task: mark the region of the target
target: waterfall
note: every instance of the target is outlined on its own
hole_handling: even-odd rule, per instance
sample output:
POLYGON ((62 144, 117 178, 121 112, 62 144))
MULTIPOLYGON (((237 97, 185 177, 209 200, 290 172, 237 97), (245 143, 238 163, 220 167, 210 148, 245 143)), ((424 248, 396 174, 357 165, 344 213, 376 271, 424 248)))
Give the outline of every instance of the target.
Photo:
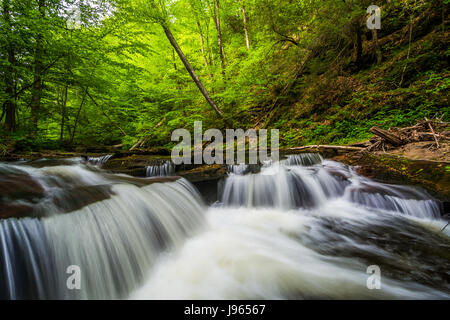
POLYGON ((245 174, 246 166, 234 166, 225 182, 221 202, 209 208, 206 215, 209 228, 203 233, 187 241, 183 247, 173 255, 166 257, 153 269, 145 283, 130 296, 134 299, 367 299, 450 299, 450 285, 447 274, 450 263, 447 252, 450 245, 449 232, 443 235, 440 231, 445 222, 440 219, 439 203, 420 190, 411 187, 382 184, 357 175, 352 168, 337 162, 322 159, 316 155, 295 155, 276 163, 266 163, 258 174, 245 174), (382 290, 367 289, 367 268, 371 265, 379 265, 382 273, 382 290))
POLYGON ((221 201, 222 205, 239 207, 244 206, 249 208, 258 207, 273 207, 283 209, 308 208, 320 206, 333 199, 342 198, 351 202, 368 207, 409 215, 421 218, 438 218, 440 214, 440 206, 438 202, 431 199, 427 194, 420 190, 404 186, 397 186, 374 182, 366 178, 357 175, 353 169, 340 163, 322 159, 319 155, 309 154, 301 154, 288 157, 288 159, 262 168, 260 174, 242 175, 232 175, 226 180, 221 201))
POLYGON ((87 162, 95 166, 102 166, 113 156, 111 155, 103 155, 105 156, 95 157, 87 157, 87 162))
MULTIPOLYGON (((204 225, 202 200, 196 190, 186 181, 182 179, 172 182, 158 183, 142 186, 116 181, 105 175, 93 172, 80 166, 62 166, 36 170, 25 167, 39 181, 45 186, 44 190, 52 191, 61 180, 53 179, 53 184, 45 183, 45 173, 51 172, 56 176, 64 177, 66 185, 109 183, 111 189, 108 199, 97 201, 65 214, 61 211, 40 218, 10 219, 0 219, 0 298, 13 299, 109 299, 126 298, 130 291, 137 287, 160 253, 180 246, 185 238, 191 236, 204 225), (80 290, 68 290, 66 283, 68 266, 80 266, 83 284, 80 290)), ((47 207, 52 210, 57 210, 56 205, 50 205, 51 201, 46 201, 47 207)))
POLYGON ((323 159, 319 154, 315 153, 305 153, 301 154, 293 155, 288 155, 287 159, 281 162, 285 165, 288 166, 302 165, 303 166, 310 166, 322 163, 323 159))
POLYGON ((43 227, 39 220, 35 219, 9 219, 0 221, 0 299, 39 299, 52 298, 51 292, 53 291, 54 281, 53 277, 54 273, 52 253, 49 248, 45 232, 43 227))
MULTIPOLYGON (((176 254, 166 257, 154 267, 146 282, 132 294, 131 299, 329 299, 450 299, 450 288, 446 273, 449 266, 446 249, 438 247, 439 235, 425 237, 425 232, 416 234, 422 241, 430 241, 429 250, 436 246, 431 254, 416 246, 415 253, 402 248, 409 254, 396 253, 397 247, 380 247, 374 241, 358 238, 358 231, 369 238, 384 232, 390 232, 394 241, 408 241, 406 237, 401 238, 397 226, 383 230, 381 221, 374 215, 367 216, 367 212, 357 207, 351 209, 351 214, 363 220, 370 219, 376 223, 361 229, 361 220, 336 217, 336 210, 350 210, 341 203, 317 212, 305 211, 281 211, 275 208, 259 209, 238 208, 234 209, 224 207, 211 209, 207 214, 210 229, 187 242, 176 254), (382 290, 370 290, 365 286, 369 276, 366 272, 367 266, 379 263, 382 271, 382 290), (357 234, 343 231, 343 226, 357 234), (433 269, 433 274, 429 274, 429 268, 433 269)), ((402 229, 409 229, 414 225, 402 220, 402 229)))
POLYGON ((96 166, 86 164, 82 159, 46 160, 0 164, 0 299, 332 299, 450 299, 449 267, 450 228, 441 231, 447 222, 441 218, 441 204, 419 188, 376 182, 357 174, 352 167, 311 154, 297 154, 275 163, 269 162, 257 166, 243 165, 229 167, 218 203, 206 208, 196 188, 183 178, 173 177, 173 166, 167 161, 148 170, 151 177, 141 178, 109 173, 96 166), (373 265, 380 266, 382 286, 380 290, 368 290, 366 268, 373 265), (68 287, 68 280, 79 267, 79 289, 68 287))
POLYGON ((249 166, 245 164, 241 164, 237 165, 228 165, 227 168, 228 173, 236 174, 239 175, 243 175, 247 173, 248 173, 248 168, 249 166))
POLYGON ((175 168, 174 164, 170 161, 165 161, 163 164, 151 166, 147 166, 146 169, 146 176, 148 177, 163 176, 170 176, 175 174, 175 168))

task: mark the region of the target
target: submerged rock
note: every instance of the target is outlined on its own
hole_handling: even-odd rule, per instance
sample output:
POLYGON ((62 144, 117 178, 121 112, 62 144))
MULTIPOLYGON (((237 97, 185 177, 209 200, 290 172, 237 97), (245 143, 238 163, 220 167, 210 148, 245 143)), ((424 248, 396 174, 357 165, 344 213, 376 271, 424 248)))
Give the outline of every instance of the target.
POLYGON ((19 170, 0 170, 0 204, 2 200, 25 199, 29 199, 40 198, 44 196, 44 190, 40 184, 34 180, 31 176, 26 173, 19 170))

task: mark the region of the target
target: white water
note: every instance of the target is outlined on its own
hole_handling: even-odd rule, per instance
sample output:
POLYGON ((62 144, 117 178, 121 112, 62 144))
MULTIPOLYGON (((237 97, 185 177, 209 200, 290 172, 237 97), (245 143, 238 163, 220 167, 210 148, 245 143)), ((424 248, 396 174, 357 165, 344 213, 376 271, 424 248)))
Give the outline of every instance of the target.
MULTIPOLYGON (((367 214, 363 209, 351 207, 343 203, 333 203, 328 207, 316 212, 282 211, 271 209, 240 209, 218 208, 210 209, 207 214, 209 226, 208 231, 188 241, 179 251, 161 258, 159 263, 150 273, 146 284, 132 295, 131 299, 306 299, 311 298, 342 299, 381 298, 385 299, 450 298, 450 294, 412 282, 394 280, 387 277, 382 277, 382 290, 370 290, 365 286, 369 275, 365 273, 368 265, 356 258, 343 258, 321 254, 302 243, 302 239, 320 226, 315 219, 328 215, 335 217, 336 210, 345 210, 359 216, 367 214)), ((373 251, 374 256, 379 255, 390 258, 391 254, 374 246, 366 246, 362 243, 355 243, 349 240, 346 245, 361 246, 363 250, 373 251)), ((327 238, 315 241, 324 241, 323 245, 330 245, 327 238)))
MULTIPOLYGON (((196 190, 186 181, 181 179, 175 182, 157 183, 145 186, 150 180, 136 179, 136 186, 130 183, 124 178, 102 174, 79 164, 68 166, 58 166, 39 168, 21 167, 36 183, 43 185, 46 196, 34 206, 47 208, 52 211, 40 219, 8 219, 0 220, 0 298, 15 299, 31 298, 74 299, 113 299, 124 298, 142 282, 143 276, 152 266, 159 253, 181 246, 185 238, 204 227, 204 207, 196 190), (60 192, 64 183, 69 192, 79 192, 78 186, 101 188, 106 185, 110 187, 107 195, 101 194, 100 200, 64 214, 50 195, 60 192), (81 290, 68 290, 66 283, 68 266, 79 266, 82 274, 82 283, 81 290)), ((73 201, 77 195, 73 198, 62 198, 73 201)), ((74 203, 75 209, 79 205, 74 203)))
POLYGON ((175 168, 174 164, 170 161, 165 161, 164 163, 160 165, 148 166, 146 168, 146 176, 148 177, 163 176, 170 176, 175 175, 175 168))
POLYGON ((101 166, 105 164, 112 156, 113 155, 104 155, 106 156, 92 157, 87 157, 87 162, 93 165, 97 166, 101 166))
POLYGON ((297 299, 320 298, 342 299, 379 298, 397 299, 406 298, 450 298, 449 267, 450 231, 439 232, 447 222, 440 219, 440 204, 420 190, 408 187, 380 184, 359 176, 350 168, 337 162, 325 161, 314 155, 292 157, 280 163, 264 165, 259 174, 230 174, 226 181, 220 202, 206 209, 193 186, 184 180, 146 185, 153 179, 138 179, 105 173, 98 169, 87 167, 75 159, 61 165, 36 167, 20 164, 0 166, 2 177, 27 175, 44 188, 44 197, 36 200, 25 198, 12 201, 29 204, 40 218, 0 219, 0 298, 79 299, 297 299), (73 291, 66 288, 67 270, 68 265, 79 265, 82 272, 82 289, 73 291), (379 265, 381 269, 381 290, 369 290, 365 284, 370 275, 365 272, 369 265, 379 265), (90 193, 95 199, 79 204, 79 197, 85 197, 90 193))
MULTIPOLYGON (((306 158, 292 157, 280 164, 265 166, 260 174, 244 175, 246 167, 242 165, 229 168, 231 174, 225 184, 221 203, 210 208, 206 214, 208 224, 207 231, 187 241, 180 250, 164 255, 149 273, 145 284, 131 295, 130 299, 300 299, 316 298, 337 299, 355 299, 368 298, 389 299, 450 298, 450 285, 447 278, 442 273, 437 288, 429 286, 423 281, 403 280, 414 273, 427 272, 431 266, 418 266, 410 262, 418 259, 414 253, 410 257, 388 247, 377 246, 376 240, 368 241, 365 237, 371 238, 379 233, 390 232, 398 246, 408 248, 408 244, 400 234, 408 232, 409 228, 423 228, 422 232, 414 235, 417 241, 432 241, 425 238, 428 232, 437 237, 445 222, 439 219, 439 205, 420 191, 411 188, 380 184, 358 176, 350 168, 335 162, 325 161, 321 164, 321 158, 308 156, 306 158), (381 264, 381 272, 394 273, 396 268, 406 269, 403 276, 382 276, 382 290, 368 290, 366 283, 369 276, 366 272, 368 265, 381 264), (310 167, 296 166, 305 163, 310 167), (383 270, 383 264, 388 265, 387 270, 383 270)), ((440 257, 430 257, 445 263, 444 270, 450 265, 445 253, 449 247, 448 232, 442 236, 446 239, 440 257)))

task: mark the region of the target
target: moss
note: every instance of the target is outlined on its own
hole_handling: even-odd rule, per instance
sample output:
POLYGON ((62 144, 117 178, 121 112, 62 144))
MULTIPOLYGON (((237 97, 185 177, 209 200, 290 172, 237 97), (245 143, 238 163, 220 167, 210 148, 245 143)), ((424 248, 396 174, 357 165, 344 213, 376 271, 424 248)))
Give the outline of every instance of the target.
POLYGON ((417 160, 413 160, 398 156, 390 155, 376 155, 365 152, 361 152, 337 157, 335 159, 354 166, 358 166, 358 172, 363 175, 373 179, 389 183, 407 184, 424 188, 433 196, 442 201, 450 201, 450 173, 448 169, 449 163, 444 162, 417 160))

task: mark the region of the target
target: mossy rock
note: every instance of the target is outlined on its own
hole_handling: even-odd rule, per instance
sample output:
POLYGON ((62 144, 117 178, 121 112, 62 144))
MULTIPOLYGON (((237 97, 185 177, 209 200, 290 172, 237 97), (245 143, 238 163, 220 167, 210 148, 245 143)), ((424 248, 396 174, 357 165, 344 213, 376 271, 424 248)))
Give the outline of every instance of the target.
POLYGON ((186 171, 177 172, 177 175, 182 177, 193 183, 198 182, 215 180, 219 180, 227 175, 227 171, 226 166, 222 165, 205 165, 194 169, 186 171))
POLYGON ((439 200, 446 202, 450 201, 450 162, 419 160, 414 160, 399 156, 393 155, 376 155, 366 152, 359 152, 357 153, 351 153, 335 157, 334 159, 356 167, 359 174, 382 182, 399 184, 414 185, 425 189, 434 197, 439 200))

